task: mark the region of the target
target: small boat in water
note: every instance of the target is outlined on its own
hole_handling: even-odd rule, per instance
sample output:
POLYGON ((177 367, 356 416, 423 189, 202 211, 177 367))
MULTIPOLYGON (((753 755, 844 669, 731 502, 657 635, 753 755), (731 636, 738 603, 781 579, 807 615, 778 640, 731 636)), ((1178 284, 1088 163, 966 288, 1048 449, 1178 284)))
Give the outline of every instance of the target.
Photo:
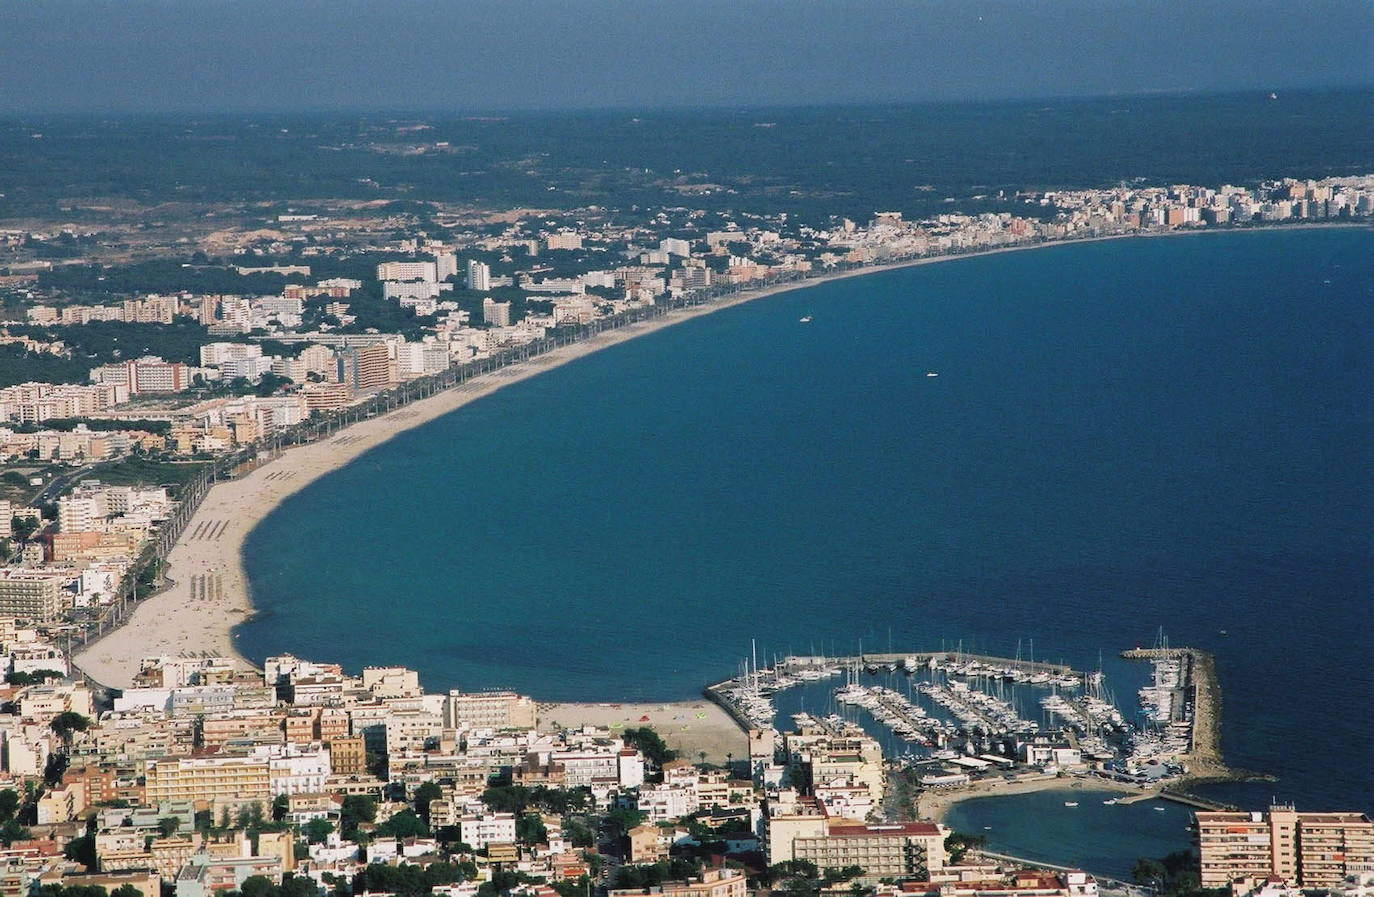
POLYGON ((934 378, 939 376, 938 372, 931 371, 926 372, 926 378, 934 378))
POLYGON ((807 315, 800 318, 799 321, 801 323, 809 323, 813 320, 812 316, 807 315))
POLYGON ((1078 802, 1067 801, 1063 803, 1065 807, 1076 807, 1079 805, 1078 802))

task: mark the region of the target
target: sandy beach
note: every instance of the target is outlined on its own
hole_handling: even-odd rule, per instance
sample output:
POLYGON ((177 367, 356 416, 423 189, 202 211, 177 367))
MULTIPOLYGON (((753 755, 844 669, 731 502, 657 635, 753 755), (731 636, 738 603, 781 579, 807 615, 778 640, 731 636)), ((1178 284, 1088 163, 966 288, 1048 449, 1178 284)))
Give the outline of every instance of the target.
MULTIPOLYGON (((286 497, 401 432, 433 420, 506 386, 624 341, 753 300, 834 280, 946 260, 954 257, 936 257, 860 269, 745 292, 701 306, 673 311, 659 318, 610 331, 477 378, 386 414, 360 421, 324 440, 288 449, 239 478, 218 483, 211 489, 168 556, 168 588, 141 603, 126 623, 85 647, 73 660, 94 681, 113 688, 129 687, 143 657, 213 655, 232 658, 245 667, 252 666, 235 649, 232 629, 253 612, 240 554, 247 534, 286 497)), ((1033 247, 1006 247, 993 253, 1033 247)))
POLYGON ((548 703, 539 705, 538 725, 541 731, 554 731, 560 728, 588 725, 610 728, 614 731, 642 726, 652 727, 671 748, 680 752, 684 758, 696 763, 704 753, 706 761, 721 764, 748 758, 748 747, 745 733, 722 708, 710 701, 702 699, 698 701, 666 703, 548 703))
POLYGON ((85 647, 73 660, 94 681, 113 688, 128 687, 144 656, 221 655, 250 666, 235 649, 232 629, 253 611, 240 556, 246 535, 287 496, 402 432, 449 413, 494 391, 613 345, 698 317, 751 301, 844 278, 864 276, 890 270, 1071 243, 1210 232, 1205 230, 1154 234, 1121 235, 1003 247, 958 255, 929 257, 867 267, 744 292, 700 306, 672 311, 655 319, 604 333, 479 377, 386 414, 358 422, 322 441, 290 448, 241 477, 214 485, 168 556, 169 587, 140 604, 126 623, 85 647))
POLYGON ((1050 777, 1012 782, 1004 781, 994 781, 975 784, 967 787, 936 791, 921 792, 916 805, 917 815, 919 819, 939 822, 943 820, 954 805, 966 801, 980 798, 1009 796, 1057 790, 1070 791, 1081 789, 1116 792, 1126 795, 1138 796, 1157 793, 1157 789, 1145 791, 1100 778, 1058 777, 1050 777))

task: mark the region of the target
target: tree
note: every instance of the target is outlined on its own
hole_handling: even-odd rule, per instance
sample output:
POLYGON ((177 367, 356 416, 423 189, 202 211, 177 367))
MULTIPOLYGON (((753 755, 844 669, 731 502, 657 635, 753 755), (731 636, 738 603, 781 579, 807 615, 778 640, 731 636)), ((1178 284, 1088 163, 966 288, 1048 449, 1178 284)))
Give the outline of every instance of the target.
POLYGON ((32 534, 37 530, 40 524, 37 518, 30 516, 23 516, 15 515, 12 519, 12 532, 14 536, 18 541, 23 542, 27 541, 32 534))
POLYGON ((393 866, 381 864, 371 864, 356 875, 353 881, 353 893, 382 892, 411 897, 429 893, 434 886, 473 879, 477 869, 465 865, 439 862, 430 864, 424 867, 408 864, 393 866))
POLYGON ((531 845, 547 841, 547 830, 540 816, 534 813, 528 813, 519 817, 516 821, 516 833, 517 841, 524 844, 531 845))
POLYGON ((0 791, 0 822, 13 818, 18 810, 21 803, 20 796, 14 789, 7 788, 0 791))
POLYGON ((334 824, 326 818, 318 818, 308 821, 302 830, 309 844, 322 844, 334 830, 334 824))
POLYGON ((34 684, 40 684, 48 679, 55 679, 64 678, 60 671, 44 669, 29 673, 22 671, 12 672, 6 676, 7 683, 12 685, 23 686, 34 684))
POLYGON ((644 823, 645 816, 642 812, 625 808, 616 808, 607 813, 607 818, 620 828, 623 833, 644 823))
POLYGON ((761 882, 768 886, 796 878, 815 880, 818 876, 819 872, 815 864, 805 860, 788 860, 773 865, 767 868, 760 877, 761 882))
POLYGON ((262 375, 254 391, 257 396, 264 397, 270 396, 280 388, 293 382, 290 378, 285 377, 269 372, 262 375))
POLYGON ((678 857, 673 857, 656 863, 647 865, 628 865, 617 867, 611 877, 611 888, 636 888, 655 887, 665 881, 689 879, 700 871, 699 863, 678 857))
POLYGON ((236 827, 243 829, 257 829, 262 823, 264 819, 263 809, 261 803, 255 801, 250 804, 239 809, 235 817, 236 827))
POLYGON ((289 811, 290 802, 287 794, 279 794, 274 799, 272 805, 272 817, 273 821, 280 822, 284 821, 289 811))
POLYGON ((97 862, 94 838, 91 834, 87 834, 69 840, 64 847, 64 856, 68 859, 82 864, 89 870, 95 870, 97 862))
POLYGON ((41 886, 37 892, 40 897, 106 897, 106 890, 103 886, 93 885, 63 885, 55 883, 41 886))
POLYGON ((181 821, 180 817, 170 816, 160 818, 157 822, 157 827, 159 832, 164 838, 173 836, 180 829, 181 821))
POLYGON ((50 724, 51 729, 69 746, 72 735, 76 732, 83 732, 87 730, 92 722, 89 718, 74 711, 65 711, 54 717, 50 724))
POLYGON ((246 878, 240 888, 241 897, 279 897, 276 886, 269 877, 259 875, 253 875, 246 878))
POLYGON ((0 843, 2 843, 7 847, 11 845, 14 841, 30 839, 31 834, 30 830, 19 824, 17 820, 11 818, 0 827, 0 843))
POLYGON ((524 786, 511 785, 489 787, 483 792, 482 802, 494 812, 503 813, 522 813, 528 807, 530 800, 530 790, 524 786))
POLYGON ((136 888, 132 884, 126 883, 112 891, 109 897, 144 897, 143 892, 136 888))
POLYGON ((582 897, 591 892, 591 883, 589 878, 584 875, 574 881, 564 880, 556 880, 549 885, 562 897, 582 897))
POLYGON ((849 865, 841 868, 828 867, 823 871, 823 881, 828 885, 848 881, 863 876, 865 871, 862 867, 855 865, 849 865))
POLYGON ((282 883, 278 890, 280 897, 317 897, 319 890, 313 879, 307 876, 297 876, 292 873, 288 872, 284 875, 282 883))
POLYGON ((592 828, 583 821, 575 818, 568 818, 564 824, 564 835, 573 847, 582 848, 593 847, 596 843, 596 835, 592 828))
POLYGON ((636 748, 651 762, 660 767, 665 763, 675 759, 679 756, 677 752, 668 748, 658 733, 648 726, 624 729, 622 736, 626 743, 636 748))
POLYGON ((944 845, 950 863, 956 865, 960 863, 969 850, 982 847, 987 839, 983 836, 975 836, 957 832, 952 832, 945 840, 944 845))
POLYGON ((400 839, 404 838, 428 836, 429 832, 428 827, 413 810, 408 808, 395 814, 385 822, 377 826, 373 833, 379 838, 388 837, 400 839))
POLYGON ((1143 857, 1135 859, 1132 868, 1132 879, 1139 884, 1163 883, 1166 873, 1164 865, 1160 860, 1143 857))
POLYGON ((416 811, 428 826, 430 822, 430 805, 434 799, 442 799, 443 795, 442 789, 436 784, 432 782, 425 782, 420 785, 415 792, 414 801, 416 811))

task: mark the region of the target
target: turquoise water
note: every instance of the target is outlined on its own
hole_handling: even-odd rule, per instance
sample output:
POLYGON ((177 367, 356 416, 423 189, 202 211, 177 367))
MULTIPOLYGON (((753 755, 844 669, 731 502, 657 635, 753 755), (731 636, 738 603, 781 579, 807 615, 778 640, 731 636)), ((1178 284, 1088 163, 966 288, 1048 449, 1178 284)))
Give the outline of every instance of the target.
POLYGON ((1257 806, 1272 795, 1306 807, 1374 809, 1367 731, 1374 624, 1374 438, 1374 232, 1350 230, 1217 234, 1054 247, 932 265, 827 284, 747 304, 608 349, 506 389, 383 445, 289 499, 249 537, 244 557, 260 616, 240 629, 240 646, 250 658, 288 651, 347 665, 407 663, 434 689, 512 686, 545 699, 679 699, 734 671, 756 637, 761 652, 953 645, 1009 655, 1033 638, 1037 656, 1089 667, 1166 629, 1173 642, 1215 651, 1224 690, 1224 748, 1231 763, 1279 775, 1279 783, 1223 788, 1225 798, 1257 806))
POLYGON ((1103 801, 1121 796, 1115 792, 1074 789, 1012 796, 982 798, 956 804, 946 817, 946 824, 958 831, 986 837, 988 850, 1039 861, 1080 868, 1098 874, 1130 882, 1132 864, 1137 857, 1158 858, 1189 847, 1193 836, 1187 828, 1193 816, 1188 808, 1164 801, 1149 801, 1126 805, 1103 805, 1103 801), (1122 832, 1131 833, 1129 849, 1123 849, 1122 832), (1066 802, 1076 802, 1076 807, 1065 806, 1066 802))

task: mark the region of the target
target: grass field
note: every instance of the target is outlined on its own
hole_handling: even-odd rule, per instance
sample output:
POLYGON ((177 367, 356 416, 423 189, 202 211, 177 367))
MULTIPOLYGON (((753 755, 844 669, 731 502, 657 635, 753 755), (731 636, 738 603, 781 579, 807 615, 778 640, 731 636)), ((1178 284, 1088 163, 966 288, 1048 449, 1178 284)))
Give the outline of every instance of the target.
POLYGON ((208 465, 203 462, 162 462, 139 458, 126 458, 96 467, 82 479, 95 479, 110 485, 167 485, 173 497, 177 497, 182 486, 199 475, 208 465))

